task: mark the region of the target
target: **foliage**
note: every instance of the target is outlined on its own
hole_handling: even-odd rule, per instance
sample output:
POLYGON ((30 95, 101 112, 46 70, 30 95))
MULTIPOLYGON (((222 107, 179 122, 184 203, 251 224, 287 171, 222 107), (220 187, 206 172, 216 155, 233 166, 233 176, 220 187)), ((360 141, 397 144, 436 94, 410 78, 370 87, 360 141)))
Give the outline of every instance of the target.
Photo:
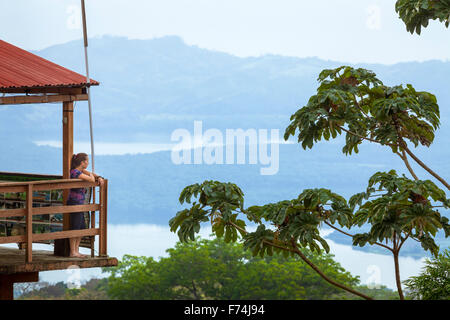
POLYGON ((435 300, 450 300, 450 250, 447 249, 431 260, 427 259, 425 268, 419 276, 412 277, 404 282, 408 290, 409 295, 412 299, 435 300))
POLYGON ((59 282, 54 284, 42 283, 38 283, 39 285, 24 292, 17 298, 21 300, 106 300, 108 297, 104 288, 106 279, 96 279, 94 278, 81 285, 80 288, 69 289, 64 282, 59 282))
POLYGON ((399 298, 397 292, 393 291, 385 286, 384 285, 378 286, 374 288, 369 288, 369 287, 365 285, 363 286, 358 286, 358 291, 371 296, 375 299, 378 300, 398 300, 399 298))
POLYGON ((216 181, 205 181, 201 184, 194 184, 183 189, 179 199, 181 203, 191 203, 193 197, 200 202, 193 202, 191 208, 179 211, 176 216, 169 221, 170 231, 178 233, 180 241, 185 242, 192 240, 194 233, 198 233, 200 229, 200 222, 211 221, 213 233, 219 238, 223 237, 226 243, 238 241, 238 232, 243 240, 244 248, 251 251, 253 256, 263 257, 282 253, 285 258, 298 256, 311 267, 326 281, 349 292, 367 299, 372 299, 345 285, 339 283, 322 272, 301 250, 309 250, 320 254, 324 250, 329 253, 329 247, 326 241, 320 235, 319 228, 322 222, 328 223, 328 219, 347 227, 351 225, 351 213, 344 198, 326 189, 307 189, 296 199, 289 201, 283 201, 263 206, 253 206, 247 209, 243 207, 244 199, 242 190, 233 183, 223 183, 216 181), (258 224, 256 231, 248 233, 244 220, 237 219, 239 213, 244 213, 249 220, 258 224), (276 229, 266 228, 263 220, 272 224, 276 229))
POLYGON ((124 255, 123 259, 117 267, 108 268, 103 270, 103 272, 112 272, 108 279, 107 292, 109 297, 113 299, 131 300, 139 298, 136 297, 149 297, 149 299, 162 299, 167 296, 167 293, 161 282, 161 278, 159 277, 160 269, 160 264, 152 258, 138 257, 130 255, 124 255))
MULTIPOLYGON (((297 258, 272 257, 268 256, 264 258, 254 257, 239 244, 235 243, 226 243, 223 239, 203 240, 197 239, 184 243, 178 242, 174 248, 168 250, 169 257, 162 258, 157 263, 151 258, 126 256, 113 271, 108 280, 107 291, 109 296, 114 299, 171 299, 196 300, 213 299, 217 300, 244 299, 334 299, 349 298, 338 289, 321 280, 319 276, 305 264, 297 258), (154 287, 155 279, 159 279, 159 291, 154 287)), ((346 271, 335 261, 331 255, 308 252, 308 257, 332 276, 351 286, 356 286, 360 280, 346 271)))
POLYGON ((205 181, 201 184, 196 184, 185 187, 179 196, 180 203, 191 203, 193 197, 198 199, 199 203, 193 202, 191 208, 179 211, 176 216, 169 221, 172 232, 177 232, 180 240, 184 242, 194 238, 194 232, 198 233, 200 229, 200 222, 210 221, 215 235, 220 238, 224 237, 225 242, 237 242, 238 234, 244 239, 244 247, 252 252, 254 256, 259 255, 263 258, 266 253, 270 256, 274 253, 282 253, 286 256, 295 254, 291 251, 292 241, 304 248, 320 253, 322 249, 329 253, 329 247, 325 240, 320 236, 319 227, 324 221, 337 222, 342 226, 351 227, 351 212, 345 199, 327 189, 308 189, 301 193, 297 199, 282 201, 261 206, 252 206, 246 209, 244 207, 244 195, 241 189, 232 183, 224 183, 216 181, 205 181), (250 221, 259 224, 255 232, 247 232, 244 220, 238 219, 238 213, 243 213, 250 221), (263 221, 271 223, 276 229, 268 229, 263 221))
POLYGON ((180 211, 169 223, 172 232, 178 231, 180 241, 186 241, 194 236, 194 232, 200 232, 200 222, 211 221, 213 231, 218 238, 224 236, 225 242, 237 241, 239 232, 243 239, 245 248, 251 250, 254 256, 259 255, 263 257, 274 253, 293 254, 289 243, 293 241, 301 247, 320 253, 321 249, 329 252, 329 245, 320 235, 319 228, 324 223, 331 225, 338 223, 342 227, 362 226, 368 223, 372 226, 370 232, 353 236, 353 245, 363 246, 367 244, 389 241, 394 242, 394 248, 399 250, 408 237, 421 242, 423 248, 436 255, 439 250, 433 239, 438 230, 443 230, 447 238, 450 234, 449 220, 438 212, 432 202, 438 202, 442 208, 449 208, 450 204, 444 191, 440 189, 430 180, 411 180, 405 177, 399 177, 395 171, 389 172, 378 172, 371 177, 366 192, 359 193, 351 197, 348 204, 344 198, 326 189, 306 189, 295 199, 259 206, 243 207, 243 192, 234 184, 215 181, 207 181, 186 187, 180 195, 180 203, 191 203, 193 197, 199 198, 199 203, 193 202, 192 208, 180 211), (248 219, 259 224, 255 232, 247 232, 244 220, 236 219, 239 213, 245 214, 248 219), (267 228, 263 221, 273 224, 274 229, 267 228), (358 205, 358 210, 352 214, 358 205), (374 197, 377 199, 367 200, 374 197))
POLYGON ((359 209, 354 213, 354 226, 361 226, 368 223, 372 226, 368 233, 353 235, 353 245, 363 246, 368 243, 373 244, 377 242, 393 242, 393 251, 399 251, 401 247, 408 237, 420 242, 424 250, 428 251, 434 255, 438 255, 439 249, 433 238, 439 230, 443 230, 447 238, 450 234, 449 220, 438 212, 432 202, 439 202, 441 207, 450 208, 450 202, 444 191, 440 189, 431 181, 411 180, 405 177, 399 177, 394 169, 389 172, 378 172, 371 177, 366 191, 355 195, 348 201, 352 209, 359 205, 359 209), (367 200, 371 197, 377 197, 374 200, 367 200), (364 199, 368 201, 363 204, 364 199))
MULTIPOLYGON (((291 116, 291 122, 285 131, 285 140, 298 132, 298 140, 304 149, 313 147, 314 143, 324 139, 336 138, 339 133, 346 132, 346 141, 342 151, 346 154, 357 153, 359 145, 365 140, 388 146, 402 159, 415 180, 398 176, 394 170, 374 174, 370 179, 367 191, 356 194, 347 202, 344 198, 328 189, 306 189, 295 199, 244 208, 244 194, 238 186, 230 182, 206 181, 185 187, 180 194, 179 200, 181 204, 193 202, 190 208, 181 210, 169 222, 172 232, 177 232, 181 242, 193 240, 202 222, 211 221, 213 233, 218 237, 224 237, 225 242, 236 242, 240 234, 245 248, 261 258, 281 253, 286 257, 298 254, 308 264, 300 249, 306 249, 319 253, 323 249, 329 253, 329 245, 320 235, 319 230, 323 223, 353 238, 353 245, 376 244, 393 252, 399 296, 403 299, 400 281, 398 259, 400 249, 408 238, 419 241, 424 249, 436 255, 439 249, 434 240, 438 230, 444 230, 446 238, 450 233, 449 220, 437 211, 433 202, 440 202, 440 207, 448 208, 450 204, 444 191, 428 180, 419 180, 409 164, 406 153, 450 190, 450 185, 422 162, 409 150, 406 140, 417 145, 430 146, 434 139, 434 132, 439 126, 439 109, 435 96, 427 92, 418 92, 410 85, 389 87, 384 85, 372 71, 343 66, 338 68, 322 70, 318 78, 320 85, 316 94, 309 99, 308 104, 291 116), (352 235, 336 228, 336 224, 349 229, 354 226, 372 225, 368 233, 352 235), (244 220, 238 219, 238 214, 244 214, 248 220, 257 224, 256 232, 247 232, 244 220)), ((339 285, 328 278, 315 265, 309 264, 328 282, 339 285)), ((358 295, 360 294, 342 286, 341 288, 358 295)))
MULTIPOLYGON (((174 248, 168 249, 168 256, 157 261, 150 257, 137 257, 126 255, 113 270, 104 267, 104 272, 111 273, 108 278, 92 279, 84 284, 78 289, 70 289, 62 282, 54 284, 41 283, 22 295, 19 299, 34 300, 66 300, 131 299, 142 300, 146 299, 163 300, 179 299, 188 300, 194 299, 237 300, 249 299, 256 300, 282 300, 307 299, 311 300, 332 299, 355 299, 355 297, 325 282, 307 265, 297 257, 286 258, 279 256, 254 257, 238 243, 226 243, 220 238, 209 240, 197 238, 193 242, 177 243, 174 248), (159 279, 159 292, 155 287, 155 279, 159 279)), ((334 260, 332 254, 318 254, 306 250, 305 253, 310 260, 334 278, 350 286, 356 287, 366 294, 382 299, 392 299, 395 293, 387 288, 370 289, 365 286, 359 286, 359 278, 353 276, 334 260)))
POLYGON ((323 139, 328 140, 346 132, 346 142, 343 150, 344 154, 358 153, 358 146, 365 140, 390 146, 393 152, 401 151, 405 146, 405 139, 411 142, 416 146, 420 144, 428 147, 434 140, 434 132, 439 126, 439 110, 435 96, 427 92, 416 91, 410 83, 404 87, 400 85, 392 87, 386 86, 379 80, 374 72, 361 68, 357 69, 347 66, 342 66, 335 69, 326 69, 321 72, 318 78, 320 85, 317 90, 317 94, 312 96, 306 105, 291 116, 289 126, 285 129, 284 139, 286 140, 298 130, 298 141, 304 149, 313 147, 314 143, 323 139))
POLYGON ((405 24, 408 32, 420 34, 422 27, 427 27, 430 19, 439 21, 444 23, 447 28, 450 23, 450 0, 398 0, 396 3, 395 9, 405 24))
POLYGON ((14 286, 14 295, 15 299, 18 298, 29 295, 32 292, 36 292, 49 286, 49 283, 40 281, 41 282, 34 282, 16 283, 14 286))

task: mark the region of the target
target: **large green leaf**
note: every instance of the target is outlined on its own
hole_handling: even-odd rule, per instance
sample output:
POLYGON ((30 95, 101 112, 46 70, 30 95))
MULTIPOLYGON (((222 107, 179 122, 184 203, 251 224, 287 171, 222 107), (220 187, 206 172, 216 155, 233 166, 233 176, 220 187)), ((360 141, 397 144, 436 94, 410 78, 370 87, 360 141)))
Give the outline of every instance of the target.
POLYGON ((360 144, 366 141, 376 141, 381 144, 389 146, 394 153, 403 148, 403 141, 409 141, 416 146, 420 145, 429 146, 434 140, 434 132, 439 126, 439 109, 436 98, 432 93, 416 91, 411 84, 390 87, 383 84, 372 71, 360 68, 356 69, 345 65, 340 68, 323 70, 320 74, 318 79, 320 83, 316 94, 311 97, 306 105, 290 117, 291 121, 285 131, 284 136, 285 141, 297 134, 298 141, 304 149, 313 147, 315 143, 325 139, 336 138, 338 134, 346 133, 345 144, 342 151, 346 154, 358 153, 360 144))
POLYGON ((427 27, 430 20, 438 20, 444 23, 447 28, 450 23, 450 0, 397 0, 395 7, 396 11, 405 24, 408 32, 420 34, 422 27, 427 27))

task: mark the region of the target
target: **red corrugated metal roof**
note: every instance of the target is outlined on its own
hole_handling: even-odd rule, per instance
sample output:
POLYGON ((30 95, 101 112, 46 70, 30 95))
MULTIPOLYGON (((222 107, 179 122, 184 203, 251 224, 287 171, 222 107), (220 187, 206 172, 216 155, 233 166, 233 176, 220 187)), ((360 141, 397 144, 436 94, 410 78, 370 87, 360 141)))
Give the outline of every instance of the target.
MULTIPOLYGON (((87 85, 86 77, 56 64, 1 40, 0 41, 0 89, 7 88, 19 88, 48 87, 82 87, 87 85)), ((97 81, 91 79, 91 85, 99 85, 97 81)))

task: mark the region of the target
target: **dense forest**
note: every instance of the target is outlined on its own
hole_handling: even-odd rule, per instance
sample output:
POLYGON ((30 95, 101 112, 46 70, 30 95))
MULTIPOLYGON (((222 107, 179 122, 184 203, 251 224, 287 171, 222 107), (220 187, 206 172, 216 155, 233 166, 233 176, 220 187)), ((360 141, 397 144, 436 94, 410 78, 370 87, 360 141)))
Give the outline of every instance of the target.
MULTIPOLYGON (((110 299, 153 300, 233 300, 247 299, 252 300, 346 300, 359 298, 326 283, 308 266, 298 258, 285 258, 281 255, 268 256, 264 258, 254 257, 238 243, 225 243, 222 239, 204 240, 198 238, 192 243, 177 243, 175 247, 167 250, 170 256, 157 260, 151 257, 141 257, 125 255, 116 268, 103 269, 108 276, 101 279, 92 279, 75 289, 66 283, 48 284, 44 283, 16 285, 16 296, 20 299, 45 299, 106 300, 110 299)), ((370 295, 376 299, 398 299, 397 293, 385 287, 371 288, 361 284, 359 278, 351 274, 333 260, 333 255, 323 253, 319 254, 309 252, 308 257, 331 277, 370 295)))

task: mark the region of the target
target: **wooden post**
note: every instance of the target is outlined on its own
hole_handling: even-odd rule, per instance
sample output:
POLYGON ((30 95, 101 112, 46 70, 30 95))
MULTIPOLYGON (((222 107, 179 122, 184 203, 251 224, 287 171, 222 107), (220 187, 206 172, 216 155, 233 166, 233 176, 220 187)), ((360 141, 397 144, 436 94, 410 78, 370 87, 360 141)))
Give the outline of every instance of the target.
POLYGON ((0 275, 0 300, 14 300, 14 283, 27 282, 39 282, 39 272, 27 272, 25 273, 20 273, 0 275))
POLYGON ((0 300, 12 300, 14 299, 13 292, 13 285, 14 283, 7 278, 2 276, 0 276, 0 300))
MULTIPOLYGON (((73 117, 74 107, 73 102, 63 102, 63 112, 62 116, 63 126, 63 152, 62 156, 63 162, 62 166, 63 170, 62 174, 64 179, 70 179, 70 170, 71 160, 73 153, 73 117)), ((68 239, 62 241, 55 241, 55 254, 61 255, 63 252, 66 256, 70 251, 68 239)), ((70 229, 70 214, 63 214, 63 230, 65 231, 70 229)), ((63 204, 66 204, 67 202, 69 190, 63 190, 63 204)))
MULTIPOLYGON (((73 113, 74 109, 73 106, 73 102, 64 102, 63 105, 63 167, 63 179, 70 179, 70 170, 71 160, 73 153, 73 113)), ((63 230, 69 230, 69 215, 64 215, 63 220, 63 230)), ((64 190, 63 195, 63 199, 65 205, 68 197, 69 190, 64 190)))
POLYGON ((104 190, 104 255, 107 256, 107 222, 108 204, 108 181, 106 178, 104 181, 105 192, 104 190))
POLYGON ((32 216, 33 210, 33 186, 32 184, 28 184, 26 198, 26 263, 28 263, 32 262, 32 245, 33 227, 32 222, 33 214, 32 216))
POLYGON ((102 256, 106 256, 107 254, 107 235, 106 231, 107 225, 106 226, 107 221, 106 217, 107 209, 107 182, 108 182, 105 178, 104 182, 104 186, 100 187, 100 196, 99 198, 100 206, 99 225, 100 232, 99 241, 99 255, 102 256))
MULTIPOLYGON (((91 257, 93 258, 95 255, 95 236, 93 236, 90 238, 91 248, 91 257)), ((90 214, 91 229, 95 229, 95 211, 91 211, 90 214)), ((96 196, 95 198, 96 191, 96 187, 92 187, 92 199, 93 199, 92 203, 96 203, 96 196)))

